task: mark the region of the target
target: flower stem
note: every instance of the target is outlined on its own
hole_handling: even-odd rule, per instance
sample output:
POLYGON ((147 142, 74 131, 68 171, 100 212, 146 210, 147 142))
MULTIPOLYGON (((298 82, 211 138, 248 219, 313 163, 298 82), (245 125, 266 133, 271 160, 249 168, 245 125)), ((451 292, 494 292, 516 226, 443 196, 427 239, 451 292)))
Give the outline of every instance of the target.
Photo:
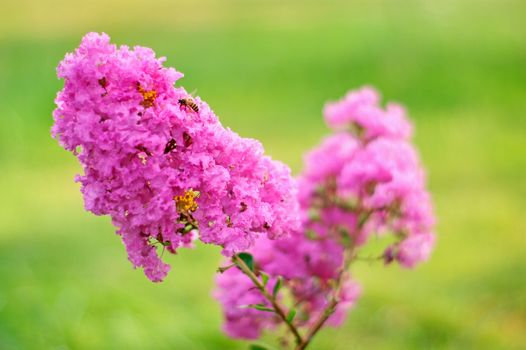
POLYGON ((354 245, 344 250, 344 260, 341 268, 336 279, 336 283, 333 294, 326 307, 317 320, 313 325, 308 331, 305 337, 302 342, 297 345, 296 350, 304 350, 309 345, 313 338, 322 327, 325 323, 335 311, 337 306, 339 302, 339 296, 344 276, 355 256, 355 247, 354 245))
POLYGON ((286 325, 294 336, 295 340, 298 345, 304 342, 302 337, 298 330, 291 321, 288 320, 285 312, 281 306, 273 295, 269 293, 263 284, 253 272, 245 263, 242 259, 235 255, 232 259, 233 263, 234 263, 241 269, 243 273, 249 277, 256 287, 260 290, 263 295, 270 303, 274 311, 286 325))

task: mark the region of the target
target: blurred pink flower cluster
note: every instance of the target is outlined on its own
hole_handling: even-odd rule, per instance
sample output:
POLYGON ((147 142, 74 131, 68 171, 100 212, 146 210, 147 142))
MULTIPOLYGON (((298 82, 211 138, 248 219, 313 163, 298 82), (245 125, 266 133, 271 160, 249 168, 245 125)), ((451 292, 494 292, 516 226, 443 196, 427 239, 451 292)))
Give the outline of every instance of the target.
POLYGON ((327 104, 324 111, 326 123, 334 130, 334 134, 325 139, 319 147, 307 155, 305 161, 305 170, 299 180, 299 195, 302 212, 312 214, 303 220, 305 226, 324 237, 334 228, 349 233, 355 245, 363 245, 372 234, 392 233, 396 241, 388 247, 384 255, 386 264, 396 259, 403 267, 414 267, 417 263, 427 260, 434 244, 434 216, 429 194, 426 189, 426 176, 417 152, 411 142, 412 128, 403 107, 390 102, 384 110, 379 105, 379 95, 373 88, 367 87, 348 93, 343 100, 327 104))
MULTIPOLYGON (((387 263, 396 261, 405 267, 412 267, 428 258, 434 243, 433 225, 434 221, 429 195, 426 190, 424 172, 411 141, 412 127, 402 107, 391 103, 384 109, 380 106, 378 93, 370 87, 348 93, 343 100, 327 104, 324 112, 326 121, 334 133, 306 155, 304 169, 298 180, 298 199, 301 209, 302 229, 281 240, 272 241, 261 238, 249 252, 254 256, 256 273, 265 274, 274 279, 281 277, 297 314, 294 322, 297 327, 310 327, 325 312, 332 297, 339 301, 325 325, 337 326, 342 323, 348 310, 359 296, 361 289, 345 269, 344 254, 350 254, 350 260, 359 258, 359 248, 366 244, 372 235, 390 235, 386 250, 372 258, 387 263)), ((232 337, 257 339, 265 328, 271 328, 280 322, 280 318, 242 306, 247 300, 263 302, 262 294, 248 283, 248 279, 239 269, 232 268, 217 276, 215 296, 223 305, 225 316, 225 331, 232 337)))
POLYGON ((115 47, 106 34, 89 33, 83 39, 78 49, 65 57, 58 67, 58 77, 64 79, 64 88, 57 96, 52 133, 62 146, 76 155, 83 167, 84 174, 76 178, 81 183, 86 209, 97 215, 110 215, 126 247, 130 261, 137 267, 142 267, 151 281, 162 281, 170 267, 160 259, 161 251, 167 250, 174 253, 178 247, 189 247, 197 236, 203 242, 221 246, 226 257, 250 248, 257 237, 264 236, 270 239, 280 238, 298 229, 299 221, 295 184, 288 167, 265 156, 261 144, 255 140, 242 138, 232 131, 223 127, 216 116, 206 103, 189 95, 183 88, 175 88, 174 83, 184 74, 163 66, 164 58, 156 58, 152 49, 141 47, 115 47))

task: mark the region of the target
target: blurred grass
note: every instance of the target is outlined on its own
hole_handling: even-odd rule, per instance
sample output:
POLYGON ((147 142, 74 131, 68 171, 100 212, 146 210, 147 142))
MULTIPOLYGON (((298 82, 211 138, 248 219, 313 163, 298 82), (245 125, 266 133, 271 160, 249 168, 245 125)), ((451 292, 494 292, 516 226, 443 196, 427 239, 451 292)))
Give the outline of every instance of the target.
POLYGON ((342 2, 212 1, 93 1, 84 3, 60 0, 1 2, 0 6, 0 246, 0 349, 245 349, 247 344, 230 340, 220 332, 221 315, 210 294, 220 253, 213 247, 201 246, 168 258, 174 269, 163 284, 150 284, 140 271, 133 271, 108 219, 83 212, 81 197, 72 176, 80 170, 72 156, 61 150, 49 136, 54 96, 63 84, 55 78, 55 66, 88 30, 107 31, 118 44, 150 46, 187 76, 180 82, 191 92, 194 88, 219 114, 223 122, 244 136, 260 138, 269 153, 291 165, 296 172, 301 169, 301 153, 316 144, 327 131, 319 113, 325 101, 341 97, 347 90, 367 83, 377 86, 387 99, 401 101, 407 106, 416 124, 416 140, 427 168, 439 220, 437 249, 431 261, 413 271, 359 264, 354 271, 364 287, 364 295, 342 329, 324 331, 314 344, 313 349, 526 349, 526 222, 522 213, 526 200, 526 26, 526 4, 521 1, 374 1, 342 2))

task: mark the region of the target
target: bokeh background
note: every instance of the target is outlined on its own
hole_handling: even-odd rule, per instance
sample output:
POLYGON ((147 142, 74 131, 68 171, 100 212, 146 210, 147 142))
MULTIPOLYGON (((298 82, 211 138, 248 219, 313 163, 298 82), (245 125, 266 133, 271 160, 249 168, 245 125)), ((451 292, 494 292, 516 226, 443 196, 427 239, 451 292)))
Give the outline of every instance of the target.
POLYGON ((437 248, 430 262, 412 271, 357 262, 353 271, 363 285, 365 293, 342 328, 323 331, 313 345, 314 349, 526 349, 526 175, 526 3, 522 0, 489 0, 247 1, 188 0, 184 1, 95 0, 79 2, 68 0, 0 1, 0 349, 247 349, 247 343, 230 340, 220 332, 221 318, 219 307, 210 296, 214 273, 220 259, 218 248, 203 246, 167 258, 174 268, 164 284, 151 284, 140 271, 133 270, 108 218, 85 213, 78 186, 72 178, 80 169, 74 157, 61 149, 49 134, 54 95, 63 85, 56 77, 55 68, 66 52, 74 49, 87 31, 106 31, 117 44, 149 46, 187 76, 180 83, 207 101, 226 124, 244 136, 259 138, 272 156, 288 163, 296 173, 301 169, 301 153, 314 146, 327 131, 320 112, 326 100, 340 98, 349 89, 371 84, 379 88, 386 99, 399 101, 407 106, 416 126, 416 140, 429 174, 429 183, 439 220, 437 248))

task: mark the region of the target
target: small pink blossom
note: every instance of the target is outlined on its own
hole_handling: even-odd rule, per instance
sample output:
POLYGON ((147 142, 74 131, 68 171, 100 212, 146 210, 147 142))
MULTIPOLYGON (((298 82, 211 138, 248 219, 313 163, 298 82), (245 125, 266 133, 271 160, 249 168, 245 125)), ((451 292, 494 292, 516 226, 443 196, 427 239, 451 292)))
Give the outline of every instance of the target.
POLYGON ((417 264, 428 260, 434 245, 435 237, 432 233, 425 233, 423 234, 415 234, 402 241, 395 249, 394 257, 403 267, 412 268, 417 264))
MULTIPOLYGON (((255 339, 259 338, 264 329, 272 328, 279 322, 274 314, 257 310, 251 307, 256 304, 270 306, 258 289, 256 289, 249 278, 236 268, 232 268, 216 277, 216 289, 213 296, 221 303, 225 311, 224 316, 224 328, 225 333, 234 338, 255 339)), ((277 280, 273 279, 267 286, 270 294, 277 280)))

